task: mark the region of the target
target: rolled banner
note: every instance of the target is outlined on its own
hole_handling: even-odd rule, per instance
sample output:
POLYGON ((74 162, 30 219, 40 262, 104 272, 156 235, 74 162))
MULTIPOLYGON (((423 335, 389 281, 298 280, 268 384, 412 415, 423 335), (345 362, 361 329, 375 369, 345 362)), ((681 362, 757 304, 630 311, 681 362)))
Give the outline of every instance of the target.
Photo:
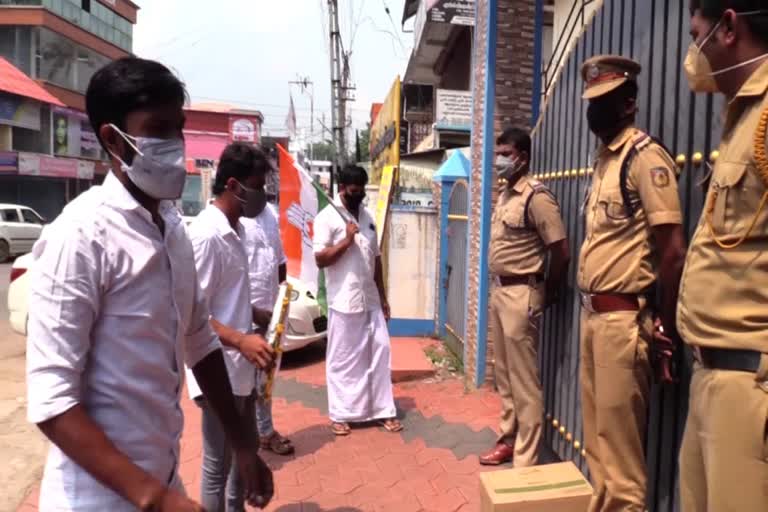
POLYGON ((282 357, 282 339, 288 318, 290 305, 291 296, 293 289, 291 285, 287 283, 280 284, 277 300, 275 304, 269 326, 265 336, 267 342, 273 348, 275 355, 275 363, 273 367, 269 372, 258 372, 257 392, 258 399, 263 402, 267 402, 271 400, 276 376, 279 371, 282 357))

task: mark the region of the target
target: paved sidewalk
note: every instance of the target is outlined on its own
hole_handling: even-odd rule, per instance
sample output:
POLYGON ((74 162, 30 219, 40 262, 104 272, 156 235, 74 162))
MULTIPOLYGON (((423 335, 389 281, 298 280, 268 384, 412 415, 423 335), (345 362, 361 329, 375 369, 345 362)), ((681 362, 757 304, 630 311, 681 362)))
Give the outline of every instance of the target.
MULTIPOLYGON (((277 384, 274 411, 275 424, 281 433, 292 439, 298 452, 287 459, 266 453, 265 458, 274 470, 276 489, 275 498, 267 510, 283 512, 333 511, 430 512, 479 511, 479 487, 477 454, 493 445, 500 405, 497 395, 487 389, 466 395, 459 379, 411 381, 395 384, 395 398, 406 430, 398 434, 390 434, 375 426, 355 429, 349 437, 335 438, 328 429, 323 347, 312 347, 286 358, 277 384)), ((193 403, 185 401, 183 405, 187 423, 182 442, 180 474, 190 496, 199 496, 201 452, 200 413, 193 403)), ((37 495, 35 491, 18 510, 26 512, 36 510, 37 495)))

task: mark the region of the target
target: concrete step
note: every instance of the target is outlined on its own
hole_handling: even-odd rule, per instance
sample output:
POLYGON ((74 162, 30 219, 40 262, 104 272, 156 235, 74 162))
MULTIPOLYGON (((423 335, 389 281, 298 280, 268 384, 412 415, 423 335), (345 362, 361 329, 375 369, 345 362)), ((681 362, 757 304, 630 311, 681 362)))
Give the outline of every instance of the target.
POLYGON ((391 342, 392 360, 392 376, 393 382, 400 382, 423 379, 434 376, 436 371, 430 360, 426 356, 424 350, 429 345, 437 343, 433 340, 422 338, 392 338, 391 342))

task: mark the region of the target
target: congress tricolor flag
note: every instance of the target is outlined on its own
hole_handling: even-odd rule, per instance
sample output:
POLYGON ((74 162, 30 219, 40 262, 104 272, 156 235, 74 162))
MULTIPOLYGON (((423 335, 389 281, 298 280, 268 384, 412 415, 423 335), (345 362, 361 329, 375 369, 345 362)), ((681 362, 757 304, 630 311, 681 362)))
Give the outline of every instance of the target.
POLYGON ((300 280, 309 287, 325 311, 327 305, 323 273, 319 271, 314 258, 312 239, 314 217, 329 203, 319 187, 282 146, 277 145, 279 153, 280 183, 280 226, 287 262, 288 275, 300 280))

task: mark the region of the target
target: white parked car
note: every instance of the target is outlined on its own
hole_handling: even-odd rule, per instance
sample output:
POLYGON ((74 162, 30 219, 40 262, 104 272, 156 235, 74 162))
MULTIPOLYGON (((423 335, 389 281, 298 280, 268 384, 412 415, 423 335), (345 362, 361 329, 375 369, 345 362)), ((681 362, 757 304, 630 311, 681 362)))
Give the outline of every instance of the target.
MULTIPOLYGON (((289 351, 296 350, 326 338, 327 321, 317 301, 302 282, 288 277, 289 282, 293 287, 288 323, 283 342, 283 351, 289 351)), ((27 329, 28 307, 28 270, 32 260, 32 254, 27 254, 16 259, 12 266, 10 277, 11 281, 8 291, 8 305, 11 328, 19 334, 26 335, 27 329)))
POLYGON ((7 261, 10 257, 30 252, 34 244, 40 236, 45 220, 36 212, 32 209, 24 206, 9 204, 0 204, 0 263, 7 261))

